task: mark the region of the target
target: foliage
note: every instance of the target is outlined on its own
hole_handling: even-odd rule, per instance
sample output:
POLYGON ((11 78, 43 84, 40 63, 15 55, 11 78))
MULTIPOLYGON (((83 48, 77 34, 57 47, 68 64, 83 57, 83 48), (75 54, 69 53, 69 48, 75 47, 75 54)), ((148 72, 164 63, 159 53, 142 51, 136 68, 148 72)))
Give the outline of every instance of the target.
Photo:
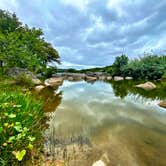
POLYGON ((41 73, 44 78, 48 78, 53 77, 51 76, 57 72, 57 69, 54 67, 49 67, 47 68, 41 72, 41 73))
POLYGON ((145 55, 145 56, 139 59, 136 59, 129 62, 128 65, 124 66, 122 71, 123 75, 127 76, 131 76, 135 79, 143 79, 156 80, 161 78, 164 74, 165 71, 166 73, 166 56, 149 55, 145 55))
POLYGON ((18 19, 15 14, 12 14, 8 12, 1 10, 0 11, 0 67, 4 66, 5 68, 16 67, 26 68, 31 71, 36 72, 36 73, 41 71, 46 68, 48 62, 50 62, 54 61, 59 62, 59 56, 58 52, 54 49, 50 43, 46 42, 43 36, 43 33, 41 29, 30 28, 26 25, 22 25, 22 24, 18 19))
POLYGON ((128 64, 128 60, 129 60, 127 56, 123 54, 120 56, 116 57, 116 58, 113 64, 113 72, 112 70, 113 75, 117 75, 120 76, 124 73, 122 71, 124 66, 128 64))
POLYGON ((25 160, 27 155, 28 157, 36 144, 36 142, 41 136, 40 120, 44 117, 44 113, 41 111, 42 107, 42 102, 33 98, 30 92, 23 93, 19 88, 13 88, 16 90, 12 90, 8 87, 4 87, 6 88, 1 88, 0 93, 1 93, 0 98, 0 133, 1 137, 0 142, 0 165, 19 165, 20 162, 25 160))

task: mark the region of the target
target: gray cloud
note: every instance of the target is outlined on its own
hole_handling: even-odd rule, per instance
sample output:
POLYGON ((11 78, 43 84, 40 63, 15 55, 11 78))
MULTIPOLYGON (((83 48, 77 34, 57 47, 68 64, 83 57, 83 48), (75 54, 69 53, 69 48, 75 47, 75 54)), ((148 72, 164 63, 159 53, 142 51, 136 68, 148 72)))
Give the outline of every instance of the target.
POLYGON ((78 68, 89 65, 90 66, 102 66, 111 64, 116 56, 125 53, 131 57, 136 57, 144 53, 144 51, 149 51, 152 49, 157 52, 161 52, 165 50, 166 36, 166 20, 165 22, 166 14, 165 10, 166 8, 166 0, 153 0, 149 1, 145 0, 131 0, 127 1, 123 0, 68 0, 45 1, 41 0, 32 0, 28 1, 22 0, 10 0, 8 1, 0 0, 0 8, 15 12, 23 22, 31 26, 40 27, 42 28, 45 34, 45 38, 54 45, 60 53, 63 64, 63 67, 67 67, 74 66, 78 68))

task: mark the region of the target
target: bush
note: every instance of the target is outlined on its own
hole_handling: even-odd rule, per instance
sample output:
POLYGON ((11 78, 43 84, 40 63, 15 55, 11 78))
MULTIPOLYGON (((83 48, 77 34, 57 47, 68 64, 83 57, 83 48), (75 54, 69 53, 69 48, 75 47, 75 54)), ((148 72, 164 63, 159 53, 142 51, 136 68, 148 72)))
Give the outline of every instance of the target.
POLYGON ((159 79, 164 75, 164 71, 166 71, 166 63, 165 56, 149 55, 147 55, 143 57, 142 58, 133 60, 128 63, 128 64, 124 66, 122 71, 124 76, 131 76, 135 79, 144 79, 155 80, 159 79))

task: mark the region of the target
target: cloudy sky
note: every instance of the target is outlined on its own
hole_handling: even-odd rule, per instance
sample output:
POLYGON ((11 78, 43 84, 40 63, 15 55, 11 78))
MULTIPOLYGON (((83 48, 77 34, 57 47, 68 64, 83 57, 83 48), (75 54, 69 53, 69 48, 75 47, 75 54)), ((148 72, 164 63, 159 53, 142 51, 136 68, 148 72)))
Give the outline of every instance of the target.
POLYGON ((62 67, 68 67, 84 68, 89 67, 111 65, 115 57, 123 53, 125 53, 131 58, 137 57, 141 55, 145 52, 149 52, 151 51, 161 53, 166 49, 166 0, 0 0, 0 8, 15 12, 22 21, 30 26, 40 27, 44 31, 46 40, 52 43, 53 46, 57 49, 60 54, 62 62, 62 67))

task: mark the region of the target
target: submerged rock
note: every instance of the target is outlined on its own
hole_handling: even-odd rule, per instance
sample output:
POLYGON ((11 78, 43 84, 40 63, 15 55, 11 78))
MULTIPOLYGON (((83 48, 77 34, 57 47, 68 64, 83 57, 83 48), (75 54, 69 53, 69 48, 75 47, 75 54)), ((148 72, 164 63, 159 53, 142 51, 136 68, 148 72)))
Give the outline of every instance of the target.
POLYGON ((136 85, 135 87, 141 88, 145 90, 152 90, 156 88, 156 85, 154 83, 150 82, 145 82, 147 83, 136 85))
POLYGON ((158 105, 161 107, 166 108, 166 99, 165 101, 161 101, 158 105))
POLYGON ((62 85, 63 81, 63 77, 51 77, 53 78, 46 79, 44 82, 44 83, 46 86, 50 86, 54 87, 57 86, 62 85))

